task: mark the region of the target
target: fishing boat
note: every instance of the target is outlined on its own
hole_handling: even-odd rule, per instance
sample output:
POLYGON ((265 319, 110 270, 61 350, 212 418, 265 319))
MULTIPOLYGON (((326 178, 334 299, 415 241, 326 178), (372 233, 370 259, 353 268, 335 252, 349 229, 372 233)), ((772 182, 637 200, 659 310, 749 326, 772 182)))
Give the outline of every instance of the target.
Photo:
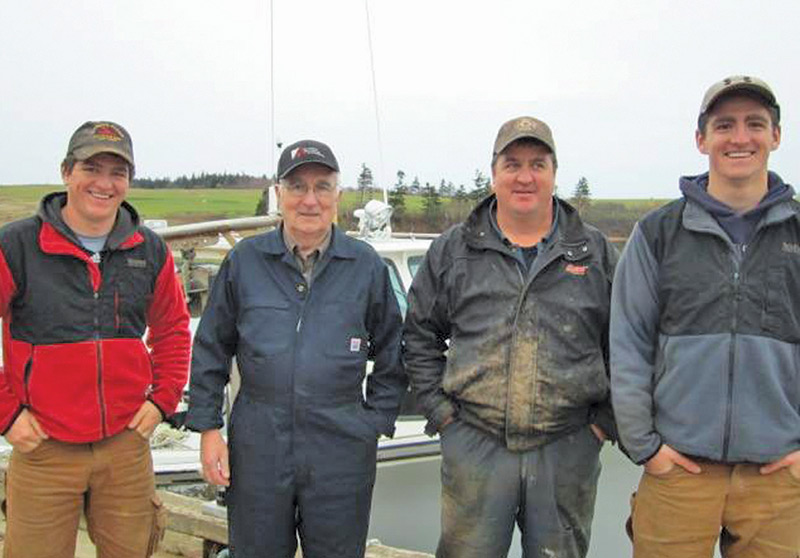
MULTIPOLYGON (((155 229, 167 242, 175 253, 193 314, 190 325, 193 334, 199 322, 199 318, 215 273, 217 262, 241 237, 275 227, 279 221, 276 215, 206 222, 172 227, 160 227, 155 229)), ((375 199, 355 214, 361 220, 359 230, 351 233, 372 245, 387 265, 396 298, 403 314, 407 307, 407 294, 411 281, 435 234, 392 233, 390 221, 391 208, 375 199)), ((176 415, 170 422, 160 425, 155 431, 151 441, 155 472, 159 484, 198 480, 201 467, 199 457, 200 435, 180 428, 191 393, 187 384, 182 402, 176 415)), ((425 419, 418 413, 413 397, 409 391, 397 422, 395 435, 391 438, 383 437, 379 440, 377 456, 379 468, 389 464, 437 457, 440 453, 438 437, 430 437, 424 433, 425 419)), ((232 377, 225 395, 224 406, 227 416, 238 391, 239 381, 234 362, 232 377)))

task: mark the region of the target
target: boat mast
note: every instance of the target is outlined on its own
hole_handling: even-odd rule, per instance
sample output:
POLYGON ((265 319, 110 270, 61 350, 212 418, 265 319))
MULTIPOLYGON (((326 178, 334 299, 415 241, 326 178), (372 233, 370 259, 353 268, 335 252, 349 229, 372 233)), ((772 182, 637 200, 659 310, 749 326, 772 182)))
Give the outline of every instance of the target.
POLYGON ((384 170, 382 140, 378 100, 372 39, 369 6, 369 0, 365 0, 365 5, 370 62, 370 66, 372 82, 372 87, 375 115, 377 138, 379 161, 379 176, 382 184, 383 198, 384 203, 388 204, 388 190, 384 170))

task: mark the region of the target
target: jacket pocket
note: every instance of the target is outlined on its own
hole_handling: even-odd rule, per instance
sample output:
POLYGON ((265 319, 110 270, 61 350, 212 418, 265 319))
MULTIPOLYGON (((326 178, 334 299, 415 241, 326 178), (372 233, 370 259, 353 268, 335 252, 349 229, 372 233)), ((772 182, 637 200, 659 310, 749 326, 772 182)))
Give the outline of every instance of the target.
POLYGON ((140 339, 107 339, 102 341, 101 375, 104 401, 112 417, 135 413, 148 396, 152 388, 153 379, 152 362, 148 351, 140 339))
POLYGON ((369 349, 369 339, 364 322, 363 307, 356 301, 349 303, 340 302, 327 304, 321 307, 319 315, 319 326, 324 326, 325 330, 320 332, 325 354, 331 357, 356 361, 366 361, 369 349))
POLYGON ((795 286, 800 277, 800 270, 797 265, 790 265, 795 262, 784 262, 767 268, 762 292, 764 293, 763 307, 761 319, 762 327, 767 331, 776 335, 779 339, 797 343, 800 339, 800 311, 798 311, 800 300, 795 286))
POLYGON ((35 346, 31 358, 26 384, 29 405, 36 413, 44 430, 55 437, 67 441, 73 440, 77 437, 94 436, 101 430, 100 419, 101 384, 98 374, 98 367, 101 356, 99 345, 92 341, 66 344, 35 346))
POLYGON ((165 535, 167 523, 167 512, 161 500, 157 495, 153 495, 152 499, 153 509, 153 516, 150 535, 146 555, 148 557, 152 556, 158 549, 165 535))
POLYGON ((294 337, 297 324, 288 301, 266 296, 242 301, 242 309, 237 322, 240 342, 240 350, 255 356, 268 356, 277 354, 285 351, 294 337))

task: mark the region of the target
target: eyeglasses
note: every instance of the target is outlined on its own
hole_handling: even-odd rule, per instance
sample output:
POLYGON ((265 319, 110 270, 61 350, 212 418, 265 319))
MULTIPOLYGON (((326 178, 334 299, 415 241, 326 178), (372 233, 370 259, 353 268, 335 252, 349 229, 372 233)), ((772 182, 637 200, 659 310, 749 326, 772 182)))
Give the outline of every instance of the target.
POLYGON ((335 196, 336 190, 336 185, 330 182, 324 181, 320 181, 312 186, 304 182, 299 181, 295 182, 289 182, 281 183, 281 188, 290 196, 296 198, 304 198, 311 190, 319 201, 329 201, 335 196))

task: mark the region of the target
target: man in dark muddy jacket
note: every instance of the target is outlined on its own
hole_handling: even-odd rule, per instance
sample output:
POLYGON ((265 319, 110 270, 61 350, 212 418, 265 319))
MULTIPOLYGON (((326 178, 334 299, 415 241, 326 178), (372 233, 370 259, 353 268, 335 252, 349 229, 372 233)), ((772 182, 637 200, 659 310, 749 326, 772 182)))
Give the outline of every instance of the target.
POLYGON ((386 265, 370 245, 347 236, 332 224, 338 201, 338 164, 331 150, 320 142, 304 140, 288 146, 280 157, 278 197, 283 219, 281 228, 240 241, 227 257, 215 281, 194 342, 188 426, 202 432, 201 450, 204 476, 211 484, 230 485, 227 502, 232 555, 238 558, 293 558, 298 533, 304 556, 311 558, 356 558, 364 555, 375 475, 378 436, 394 434, 394 423, 407 383, 400 360, 401 317, 386 265), (220 433, 223 393, 234 355, 241 375, 241 387, 232 410, 227 444, 220 433), (363 392, 367 359, 375 361, 363 392))
POLYGON ((794 199, 794 190, 768 169, 769 154, 780 146, 780 109, 770 86, 755 77, 733 76, 711 86, 702 102, 696 135, 698 150, 709 159, 709 173, 680 179, 682 198, 650 213, 637 224, 620 261, 615 282, 611 332, 612 390, 622 442, 635 463, 645 465, 632 512, 635 557, 711 557, 720 532, 723 557, 797 558, 800 545, 800 305, 800 206, 794 199))
POLYGON ((598 454, 604 438, 616 436, 609 400, 606 345, 611 281, 617 253, 600 232, 582 223, 575 209, 553 195, 557 163, 554 140, 545 122, 523 116, 503 124, 495 141, 492 164, 493 194, 480 203, 464 223, 445 232, 432 245, 411 286, 404 338, 407 371, 429 422, 429 433, 440 432, 442 447, 442 531, 437 554, 439 558, 506 557, 516 522, 520 527, 525 556, 583 557, 587 554, 599 468, 598 454))

